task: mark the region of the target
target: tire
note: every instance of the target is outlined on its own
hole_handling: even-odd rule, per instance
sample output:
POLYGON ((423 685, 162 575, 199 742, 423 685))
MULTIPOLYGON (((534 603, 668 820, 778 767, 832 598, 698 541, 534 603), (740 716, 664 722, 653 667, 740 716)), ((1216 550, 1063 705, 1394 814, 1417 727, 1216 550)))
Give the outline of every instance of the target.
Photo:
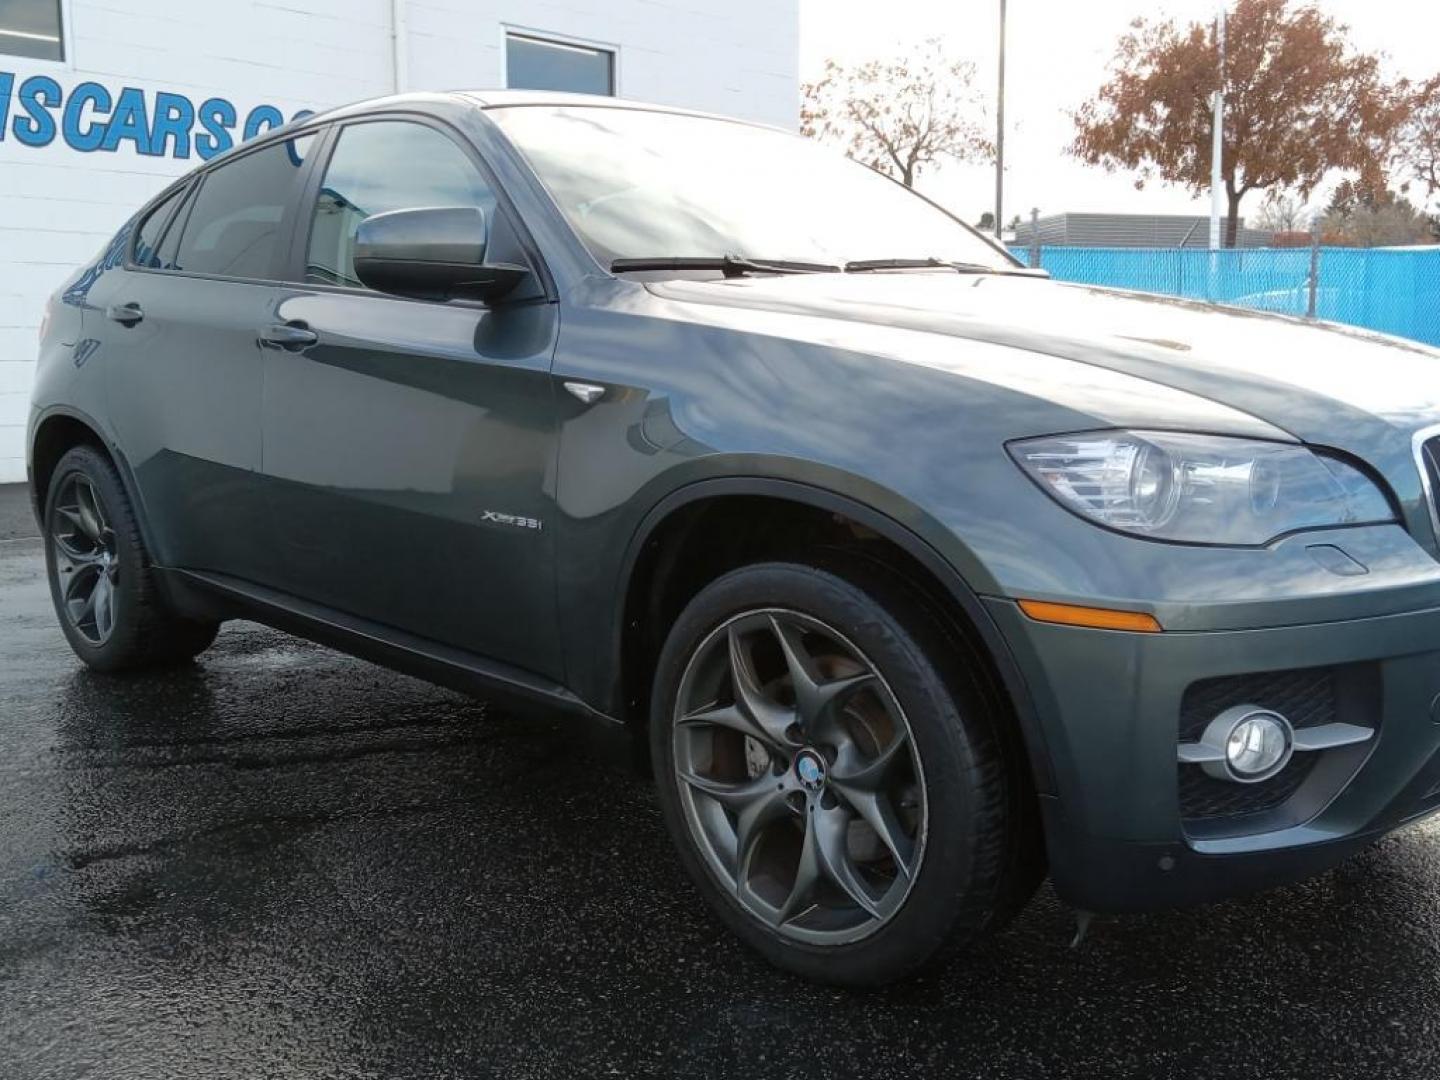
POLYGON ((86 665, 98 671, 116 672, 188 662, 215 640, 219 623, 188 620, 167 610, 158 590, 135 513, 112 461, 98 449, 84 444, 67 451, 54 469, 45 500, 46 564, 51 593, 61 628, 74 652, 86 665))
POLYGON ((941 626, 885 573, 858 564, 840 573, 778 561, 744 567, 718 578, 693 599, 674 623, 658 660, 650 717, 651 750, 662 812, 682 862, 708 905, 733 932, 778 967, 817 981, 856 987, 881 985, 913 974, 943 951, 995 930, 1024 904, 1038 882, 1031 792, 987 680, 956 657, 941 626))

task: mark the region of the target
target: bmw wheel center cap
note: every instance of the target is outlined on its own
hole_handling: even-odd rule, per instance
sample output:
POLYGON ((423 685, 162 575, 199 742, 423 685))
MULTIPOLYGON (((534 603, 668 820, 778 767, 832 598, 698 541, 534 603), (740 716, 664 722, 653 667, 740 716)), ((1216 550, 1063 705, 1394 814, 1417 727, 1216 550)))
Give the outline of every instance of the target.
POLYGON ((794 767, 796 775, 804 789, 809 792, 817 792, 824 787, 827 775, 827 765, 824 758, 814 750, 804 749, 796 757, 794 767))

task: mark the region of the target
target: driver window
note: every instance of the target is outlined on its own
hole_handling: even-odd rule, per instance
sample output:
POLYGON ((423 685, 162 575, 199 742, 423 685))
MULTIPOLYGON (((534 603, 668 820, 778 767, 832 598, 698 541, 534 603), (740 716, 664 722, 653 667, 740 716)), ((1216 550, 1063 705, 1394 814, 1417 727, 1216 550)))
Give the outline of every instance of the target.
POLYGON ((494 193, 469 158, 453 140, 432 127, 405 121, 378 121, 351 125, 342 130, 322 183, 311 228, 304 279, 311 283, 363 288, 354 271, 353 252, 357 227, 369 216, 394 210, 460 206, 481 208, 493 228, 496 201, 494 193))

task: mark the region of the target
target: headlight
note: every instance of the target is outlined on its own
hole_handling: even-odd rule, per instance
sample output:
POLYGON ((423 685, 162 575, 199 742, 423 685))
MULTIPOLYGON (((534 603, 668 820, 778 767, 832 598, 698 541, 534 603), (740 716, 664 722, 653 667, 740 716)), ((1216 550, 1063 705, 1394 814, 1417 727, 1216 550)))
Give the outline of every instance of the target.
POLYGON ((1151 538, 1190 543, 1257 546, 1294 531, 1331 526, 1395 521, 1393 511, 1381 490, 1355 467, 1296 445, 1226 437, 1176 433, 1115 431, 1017 441, 1007 447, 1019 465, 1062 505, 1105 526, 1151 538))

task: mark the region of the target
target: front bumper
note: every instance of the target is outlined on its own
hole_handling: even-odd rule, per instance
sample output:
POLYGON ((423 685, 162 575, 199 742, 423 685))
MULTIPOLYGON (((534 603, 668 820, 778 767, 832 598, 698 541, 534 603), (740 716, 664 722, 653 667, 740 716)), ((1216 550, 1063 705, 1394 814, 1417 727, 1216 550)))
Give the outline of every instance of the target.
POLYGON ((1440 608, 1267 629, 1139 634, 1042 624, 1028 619, 1011 600, 987 600, 1029 687, 1051 767, 1054 789, 1042 798, 1052 879, 1064 900, 1089 911, 1141 911, 1213 900, 1309 876, 1338 862, 1384 833, 1440 807, 1440 608), (1299 668, 1356 672, 1364 691, 1345 695, 1339 719, 1377 729, 1364 750, 1345 759, 1332 784, 1311 784, 1309 795, 1273 812, 1197 822, 1181 816, 1181 772, 1175 757, 1183 701, 1190 686, 1221 676, 1290 671, 1299 668))

